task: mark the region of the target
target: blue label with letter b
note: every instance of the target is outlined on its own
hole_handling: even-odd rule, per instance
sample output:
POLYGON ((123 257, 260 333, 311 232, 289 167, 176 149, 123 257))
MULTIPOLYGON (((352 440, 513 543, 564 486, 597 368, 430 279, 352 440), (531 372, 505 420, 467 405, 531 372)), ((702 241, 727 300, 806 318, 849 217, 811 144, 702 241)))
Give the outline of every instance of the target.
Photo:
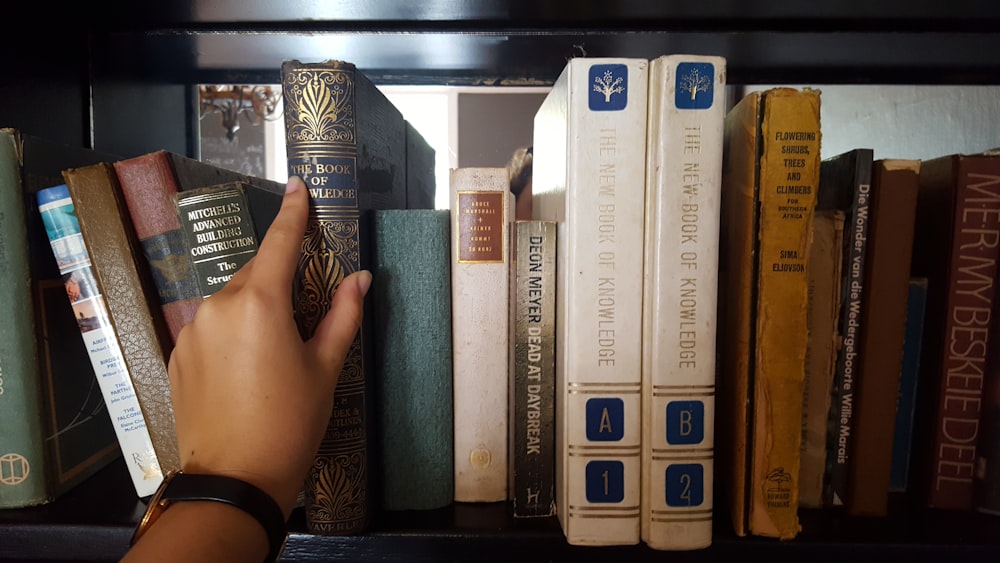
POLYGON ((669 445, 691 445, 700 443, 704 440, 705 428, 705 409, 703 401, 671 401, 666 406, 666 440, 669 445))

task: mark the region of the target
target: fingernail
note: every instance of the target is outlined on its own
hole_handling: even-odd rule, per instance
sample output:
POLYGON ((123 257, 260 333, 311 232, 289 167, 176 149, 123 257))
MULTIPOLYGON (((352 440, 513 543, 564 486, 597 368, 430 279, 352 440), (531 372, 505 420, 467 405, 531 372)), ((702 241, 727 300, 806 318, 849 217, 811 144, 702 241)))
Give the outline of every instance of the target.
POLYGON ((358 281, 358 285, 361 292, 362 296, 366 295, 369 289, 371 284, 372 278, 370 271, 366 270, 362 270, 359 277, 358 281))
POLYGON ((293 193, 304 187, 303 181, 297 176, 290 176, 286 185, 286 194, 293 193))

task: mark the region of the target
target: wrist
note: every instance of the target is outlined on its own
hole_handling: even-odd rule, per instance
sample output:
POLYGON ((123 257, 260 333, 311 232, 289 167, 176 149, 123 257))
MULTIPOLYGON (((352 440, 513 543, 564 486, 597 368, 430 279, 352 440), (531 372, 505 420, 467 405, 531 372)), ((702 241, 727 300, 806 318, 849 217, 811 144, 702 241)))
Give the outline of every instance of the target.
POLYGON ((280 506, 268 493, 246 481, 232 476, 178 472, 172 472, 165 477, 163 482, 151 499, 146 512, 134 533, 131 541, 133 545, 152 527, 164 512, 174 504, 190 501, 219 503, 238 509, 253 518, 262 528, 268 541, 269 551, 265 561, 276 561, 283 549, 286 536, 285 525, 286 518, 280 506))
POLYGON ((243 481, 259 489, 270 497, 280 508, 283 519, 287 521, 298 497, 298 491, 302 489, 299 482, 297 488, 286 485, 280 478, 275 478, 259 472, 253 472, 231 467, 214 467, 192 461, 183 462, 182 470, 185 474, 216 475, 243 481))

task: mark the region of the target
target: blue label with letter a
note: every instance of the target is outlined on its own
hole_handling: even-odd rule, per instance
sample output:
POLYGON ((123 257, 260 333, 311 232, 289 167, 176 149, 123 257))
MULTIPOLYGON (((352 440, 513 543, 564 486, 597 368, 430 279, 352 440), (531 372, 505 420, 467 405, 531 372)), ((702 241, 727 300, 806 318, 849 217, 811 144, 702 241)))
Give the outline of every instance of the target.
POLYGON ((605 460, 595 460, 587 463, 585 472, 587 501, 591 503, 618 503, 624 501, 624 465, 621 461, 605 460))
POLYGON ((589 75, 589 110, 594 111, 621 111, 626 107, 628 96, 628 67, 623 64, 599 64, 590 66, 589 75))
POLYGON ((688 507, 701 505, 704 501, 704 467, 700 464, 674 464, 668 466, 665 471, 665 501, 668 506, 675 507, 688 507))
POLYGON ((678 64, 675 79, 675 104, 678 109, 704 110, 712 106, 714 99, 714 65, 707 63, 688 62, 678 64))
POLYGON ((705 429, 705 407, 703 401, 671 401, 666 406, 666 440, 669 445, 689 445, 701 443, 704 439, 705 429))
POLYGON ((614 398, 594 398, 586 401, 586 435, 588 440, 601 442, 618 441, 624 439, 624 403, 622 399, 614 398))

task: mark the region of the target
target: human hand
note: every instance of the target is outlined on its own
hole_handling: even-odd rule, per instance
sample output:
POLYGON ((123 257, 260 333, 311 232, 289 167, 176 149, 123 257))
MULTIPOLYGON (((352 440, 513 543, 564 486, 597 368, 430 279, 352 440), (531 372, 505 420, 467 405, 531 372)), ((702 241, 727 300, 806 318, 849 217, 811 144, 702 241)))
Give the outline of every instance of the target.
POLYGON ((257 253, 222 289, 202 303, 193 321, 182 329, 168 365, 181 465, 185 472, 225 475, 248 481, 272 495, 288 518, 331 416, 335 386, 348 350, 361 323, 363 300, 372 279, 367 271, 354 273, 342 281, 333 299, 331 309, 308 341, 302 341, 294 319, 291 288, 308 214, 308 195, 299 177, 291 177, 282 204, 257 253))

